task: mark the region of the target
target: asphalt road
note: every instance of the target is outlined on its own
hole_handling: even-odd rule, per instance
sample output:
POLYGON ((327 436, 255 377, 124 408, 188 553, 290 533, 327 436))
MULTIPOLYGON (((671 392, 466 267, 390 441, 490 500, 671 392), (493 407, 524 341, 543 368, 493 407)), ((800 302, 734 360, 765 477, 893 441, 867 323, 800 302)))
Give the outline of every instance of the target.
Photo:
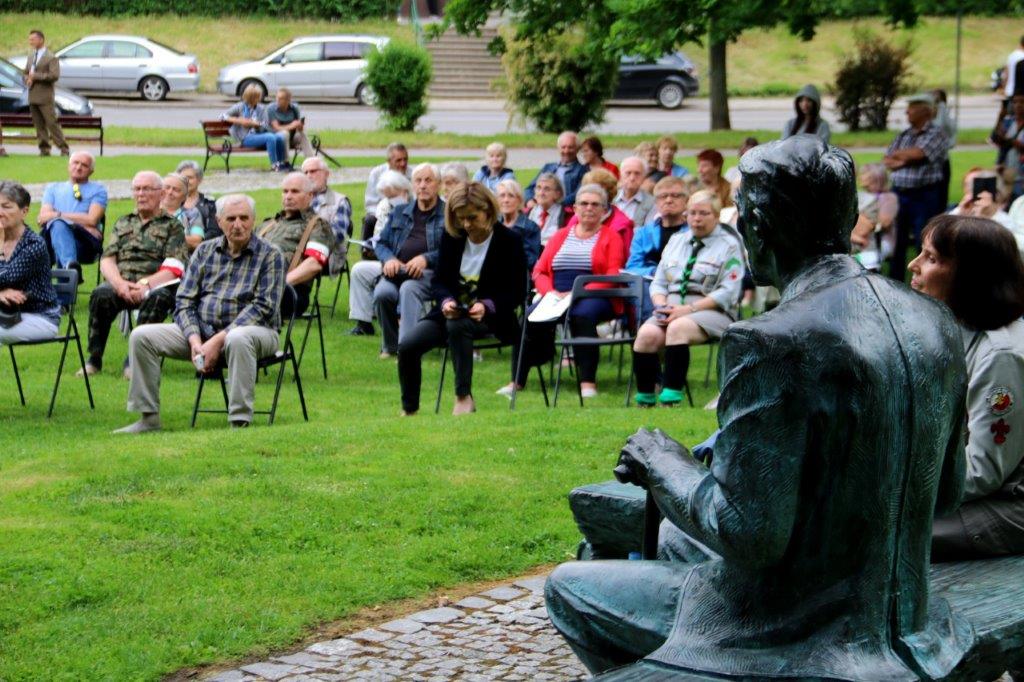
MULTIPOLYGON (((199 120, 217 118, 232 102, 218 95, 184 95, 159 103, 144 102, 136 96, 116 97, 88 94, 106 125, 179 128, 194 128, 199 120)), ((704 132, 710 129, 709 101, 705 98, 690 99, 678 110, 668 111, 653 106, 619 105, 609 107, 605 123, 596 129, 602 133, 704 132)), ((429 111, 420 121, 419 127, 444 132, 488 135, 501 133, 530 131, 530 127, 521 122, 511 121, 501 102, 496 100, 434 100, 429 111)), ((374 130, 380 126, 379 115, 375 109, 341 101, 310 102, 300 101, 312 129, 374 130)), ((792 100, 781 98, 734 98, 730 100, 731 122, 734 129, 781 129, 785 121, 793 115, 792 100)), ((976 95, 962 98, 960 128, 986 128, 993 125, 998 101, 990 95, 976 95)), ((903 105, 899 101, 890 115, 890 128, 904 127, 903 105)), ((833 130, 842 130, 830 110, 830 101, 825 101, 825 117, 833 126, 833 130)))

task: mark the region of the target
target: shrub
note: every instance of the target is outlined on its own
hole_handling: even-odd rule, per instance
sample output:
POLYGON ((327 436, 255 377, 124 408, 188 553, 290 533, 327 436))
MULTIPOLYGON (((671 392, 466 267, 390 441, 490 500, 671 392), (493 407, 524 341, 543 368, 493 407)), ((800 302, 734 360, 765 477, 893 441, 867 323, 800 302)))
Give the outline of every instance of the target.
POLYGON ((386 127, 391 130, 406 131, 413 130, 418 120, 427 110, 426 97, 427 89, 432 77, 432 63, 430 53, 421 47, 392 40, 382 50, 369 53, 366 80, 373 93, 375 103, 382 113, 386 127))
POLYGON ((890 43, 868 31, 858 31, 855 35, 855 52, 844 57, 836 74, 834 89, 836 96, 835 104, 841 121, 849 126, 849 130, 886 130, 890 107, 898 96, 907 92, 910 86, 910 65, 909 60, 913 50, 909 40, 896 44, 890 43))
POLYGON ((586 43, 580 31, 561 34, 551 34, 509 41, 502 60, 505 72, 504 88, 510 104, 520 115, 531 121, 543 132, 559 132, 565 130, 581 130, 589 124, 603 121, 606 101, 614 92, 618 75, 618 56, 586 43))

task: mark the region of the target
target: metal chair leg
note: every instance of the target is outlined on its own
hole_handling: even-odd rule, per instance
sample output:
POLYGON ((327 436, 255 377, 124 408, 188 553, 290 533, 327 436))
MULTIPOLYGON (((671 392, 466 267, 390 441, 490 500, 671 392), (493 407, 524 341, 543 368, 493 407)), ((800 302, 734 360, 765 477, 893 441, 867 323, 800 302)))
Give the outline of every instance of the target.
MULTIPOLYGON (((270 411, 268 424, 272 426, 275 416, 284 374, 285 367, 286 363, 282 362, 279 366, 278 376, 276 382, 275 390, 273 400, 270 411)), ((296 380, 298 376, 296 373, 296 380)))
POLYGON ((66 357, 69 340, 66 337, 62 346, 62 350, 58 366, 57 373, 47 415, 48 420, 51 417, 55 403, 56 396, 58 391, 62 372, 66 357))
POLYGON ((22 384, 20 380, 20 374, 16 362, 13 346, 8 346, 19 394, 21 403, 23 407, 27 405, 24 397, 22 384))
POLYGON ((304 420, 307 422, 309 421, 306 403, 304 397, 304 392, 301 383, 301 378, 299 372, 299 366, 295 359, 294 354, 292 354, 292 361, 294 378, 297 389, 304 420))
POLYGON ((543 372, 539 364, 536 369, 546 408, 550 406, 547 389, 544 378, 543 372))
POLYGON ((557 373, 555 381, 555 385, 553 401, 553 406, 557 408, 557 403, 560 390, 560 386, 563 360, 566 350, 566 346, 560 346, 560 350, 557 373))
POLYGON ((443 350, 441 365, 441 373, 439 381, 435 405, 435 414, 438 414, 440 406, 445 377, 446 368, 449 354, 449 349, 446 343, 443 350))
POLYGON ((323 376, 325 380, 328 378, 325 347, 322 326, 322 314, 318 303, 317 302, 316 317, 320 347, 320 351, 322 364, 323 376))
POLYGON ((85 385, 89 401, 90 409, 95 409, 93 395, 91 391, 91 385, 88 373, 85 370, 85 359, 80 340, 80 336, 78 332, 77 324, 75 321, 72 325, 74 338, 80 360, 80 366, 82 370, 85 385))
POLYGON ((226 383, 222 372, 220 376, 220 381, 219 381, 223 399, 225 409, 230 415, 230 410, 228 394, 226 387, 226 383))
POLYGON ((190 428, 194 428, 196 421, 199 408, 201 402, 201 398, 205 381, 205 375, 200 375, 193 411, 190 424, 190 428))
MULTIPOLYGON (((331 319, 333 319, 335 314, 339 297, 340 291, 342 287, 342 280, 348 273, 348 267, 347 267, 339 273, 337 285, 334 294, 331 307, 331 319)), ((349 287, 351 287, 350 280, 350 275, 349 278, 349 287)))

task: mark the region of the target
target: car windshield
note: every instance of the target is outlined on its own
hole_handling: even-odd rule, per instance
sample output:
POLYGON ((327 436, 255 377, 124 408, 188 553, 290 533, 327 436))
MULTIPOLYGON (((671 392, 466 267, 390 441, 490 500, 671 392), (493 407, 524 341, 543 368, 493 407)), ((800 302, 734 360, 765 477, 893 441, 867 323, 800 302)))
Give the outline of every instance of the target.
POLYGON ((161 42, 147 37, 146 40, 153 44, 158 46, 176 55, 180 56, 184 56, 184 53, 175 49, 161 42))
POLYGON ((23 77, 23 71, 11 63, 3 59, 0 59, 0 72, 1 72, 16 80, 17 82, 21 82, 23 77))
POLYGON ((293 44, 294 41, 290 41, 272 50, 263 57, 263 59, 269 58, 285 48, 293 44))

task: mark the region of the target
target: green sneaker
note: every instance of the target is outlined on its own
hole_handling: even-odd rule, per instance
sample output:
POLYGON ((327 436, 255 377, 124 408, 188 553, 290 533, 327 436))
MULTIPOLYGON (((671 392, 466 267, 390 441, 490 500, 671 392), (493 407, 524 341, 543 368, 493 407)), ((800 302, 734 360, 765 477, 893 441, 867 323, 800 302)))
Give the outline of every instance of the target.
POLYGON ((664 406, 674 406, 680 403, 683 399, 684 395, 682 391, 667 388, 663 388, 658 398, 659 402, 664 406))
POLYGON ((639 392, 635 394, 635 400, 638 407, 645 408, 654 407, 656 404, 656 397, 654 393, 641 393, 639 392))

